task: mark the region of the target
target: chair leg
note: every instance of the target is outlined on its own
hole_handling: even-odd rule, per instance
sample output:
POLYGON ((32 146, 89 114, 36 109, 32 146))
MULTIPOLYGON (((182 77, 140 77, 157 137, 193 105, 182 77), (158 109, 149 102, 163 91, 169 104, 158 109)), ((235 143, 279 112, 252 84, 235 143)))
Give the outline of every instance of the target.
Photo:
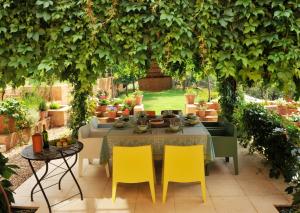
POLYGON ((110 178, 110 174, 108 162, 106 165, 105 163, 105 167, 107 178, 110 178))
POLYGON ((225 162, 229 162, 229 157, 225 157, 225 162))
POLYGON ((118 182, 113 182, 112 185, 112 201, 115 202, 116 197, 117 183, 118 182))
POLYGON ((201 181, 201 190, 202 194, 203 202, 206 203, 206 188, 205 177, 203 177, 201 181))
POLYGON ((233 155, 234 167, 235 171, 235 175, 238 175, 239 171, 238 164, 238 157, 236 154, 234 157, 233 155))
POLYGON ((162 202, 165 203, 167 194, 168 185, 168 181, 164 180, 166 179, 164 177, 163 186, 163 198, 162 202))
POLYGON ((153 180, 150 180, 149 183, 150 190, 152 199, 152 201, 154 204, 156 200, 155 197, 155 185, 153 180))
POLYGON ((83 170, 82 172, 83 168, 83 158, 79 157, 81 156, 79 154, 78 163, 78 173, 81 178, 83 172, 83 170))

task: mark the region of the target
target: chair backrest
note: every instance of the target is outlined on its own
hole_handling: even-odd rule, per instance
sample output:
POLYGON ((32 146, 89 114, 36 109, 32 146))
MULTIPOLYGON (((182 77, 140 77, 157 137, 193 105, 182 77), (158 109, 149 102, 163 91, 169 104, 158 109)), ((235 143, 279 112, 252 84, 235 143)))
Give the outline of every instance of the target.
POLYGON ((88 124, 85 125, 80 127, 78 131, 78 137, 79 141, 81 139, 88 138, 90 134, 90 125, 88 124))
POLYGON ((237 132, 236 128, 234 124, 228 122, 224 122, 225 129, 227 134, 232 137, 237 137, 237 132))
POLYGON ((93 129, 97 129, 98 127, 98 118, 95 116, 93 116, 90 121, 89 123, 92 130, 93 129))
POLYGON ((113 179, 118 182, 129 183, 143 182, 149 180, 149 177, 153 176, 153 166, 152 149, 151 145, 144 145, 146 146, 129 147, 113 146, 113 179))
POLYGON ((203 145, 181 146, 176 146, 166 145, 164 149, 164 172, 169 181, 182 182, 190 182, 197 181, 205 175, 204 170, 204 150, 203 145))

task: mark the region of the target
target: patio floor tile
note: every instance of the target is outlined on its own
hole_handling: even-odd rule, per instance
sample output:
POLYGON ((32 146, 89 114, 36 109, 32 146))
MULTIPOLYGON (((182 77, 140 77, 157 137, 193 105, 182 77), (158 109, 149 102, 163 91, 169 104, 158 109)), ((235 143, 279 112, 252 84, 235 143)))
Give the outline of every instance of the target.
POLYGON ((253 213, 257 212, 256 210, 248 198, 243 196, 238 196, 240 197, 212 197, 212 201, 216 210, 216 212, 225 213, 253 213))
MULTIPOLYGON (((162 204, 162 186, 160 182, 161 176, 161 164, 156 164, 157 183, 155 187, 156 191, 156 204, 152 203, 151 196, 148 183, 130 184, 118 184, 116 201, 113 203, 111 199, 111 178, 107 179, 104 167, 99 166, 96 161, 91 165, 85 162, 84 167, 84 175, 78 178, 77 165, 72 169, 83 191, 84 200, 81 201, 79 195, 54 207, 52 212, 67 213, 73 212, 80 213, 123 213, 146 212, 163 213, 168 212, 183 213, 204 212, 239 213, 256 212, 267 213, 277 212, 273 204, 289 204, 291 201, 284 191, 286 185, 281 178, 277 180, 268 178, 268 171, 262 163, 262 159, 256 155, 248 155, 244 149, 240 148, 240 175, 234 175, 233 162, 226 163, 223 158, 219 158, 210 166, 210 175, 206 176, 207 198, 207 202, 203 204, 200 185, 199 183, 169 183, 166 203, 162 204)), ((30 202, 30 191, 32 187, 36 182, 33 176, 15 190, 15 195, 16 205, 39 206, 38 213, 43 213, 48 212, 46 203, 41 193, 34 194, 34 202, 30 202)), ((57 186, 47 190, 47 194, 51 203, 55 203, 74 194, 79 192, 70 174, 63 178, 62 189, 60 192, 57 186)), ((46 180, 44 184, 51 184, 58 180, 58 176, 52 180, 46 180)), ((44 168, 37 172, 41 176, 44 168)))
POLYGON ((200 213, 198 212, 205 213, 212 213, 216 212, 211 199, 208 195, 206 203, 203 203, 202 199, 198 197, 175 197, 175 212, 178 213, 200 213))
POLYGON ((270 195, 266 196, 250 196, 249 198, 252 203, 255 207, 259 213, 278 213, 274 205, 288 205, 289 203, 285 197, 281 195, 270 195))

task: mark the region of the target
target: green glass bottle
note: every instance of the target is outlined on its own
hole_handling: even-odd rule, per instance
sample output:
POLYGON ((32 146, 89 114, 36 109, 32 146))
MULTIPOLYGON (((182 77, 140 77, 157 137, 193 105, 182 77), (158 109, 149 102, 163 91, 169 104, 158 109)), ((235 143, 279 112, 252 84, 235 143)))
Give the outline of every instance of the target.
POLYGON ((47 133, 46 128, 44 124, 43 127, 42 135, 43 141, 43 148, 45 149, 49 149, 49 145, 48 132, 47 133))

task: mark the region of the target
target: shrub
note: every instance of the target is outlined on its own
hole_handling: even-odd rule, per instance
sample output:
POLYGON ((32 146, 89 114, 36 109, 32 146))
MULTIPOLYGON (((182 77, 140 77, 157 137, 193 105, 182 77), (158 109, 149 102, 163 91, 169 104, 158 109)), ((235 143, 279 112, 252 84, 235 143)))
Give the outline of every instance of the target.
POLYGON ((269 176, 277 178, 282 174, 284 178, 290 185, 286 190, 289 193, 293 193, 295 206, 300 204, 300 148, 300 131, 291 122, 275 113, 269 111, 259 104, 248 104, 239 107, 239 109, 235 111, 235 120, 237 123, 241 144, 246 147, 249 147, 251 152, 259 152, 267 159, 271 166, 269 176))
MULTIPOLYGON (((15 165, 7 164, 8 162, 8 158, 6 158, 1 152, 0 154, 0 176, 1 178, 0 183, 2 186, 7 196, 9 204, 10 204, 13 202, 14 202, 13 192, 11 188, 12 184, 9 180, 12 175, 17 173, 16 172, 15 170, 19 168, 19 167, 15 165)), ((7 207, 6 202, 3 195, 0 190, 0 212, 7 212, 7 207)))
POLYGON ((22 95, 21 100, 22 98, 22 104, 24 104, 27 108, 32 109, 38 110, 39 108, 40 103, 45 100, 41 97, 41 96, 34 92, 26 92, 22 95))
POLYGON ((8 99, 0 103, 0 115, 5 115, 14 119, 16 126, 17 130, 18 130, 30 127, 32 124, 32 122, 29 117, 28 108, 18 101, 19 100, 13 99, 8 99))
POLYGON ((39 108, 38 106, 39 110, 40 111, 47 111, 48 108, 45 100, 42 100, 39 104, 39 108))
POLYGON ((52 109, 57 109, 61 108, 61 105, 59 103, 53 102, 51 104, 50 102, 49 108, 52 109))

